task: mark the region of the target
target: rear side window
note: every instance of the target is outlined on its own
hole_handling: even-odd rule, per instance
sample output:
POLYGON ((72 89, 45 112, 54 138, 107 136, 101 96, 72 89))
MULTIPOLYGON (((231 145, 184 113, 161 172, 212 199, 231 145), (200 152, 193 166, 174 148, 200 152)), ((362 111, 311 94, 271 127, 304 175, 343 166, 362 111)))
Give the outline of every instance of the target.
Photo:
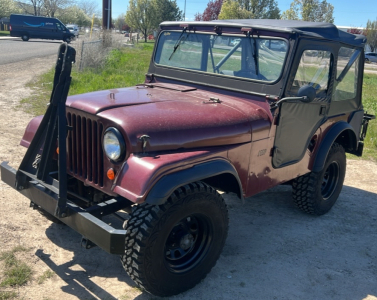
POLYGON ((360 55, 360 51, 350 48, 345 47, 341 47, 338 54, 337 70, 335 91, 333 99, 334 101, 338 101, 354 99, 356 96, 357 91, 358 75, 358 68, 360 55))
POLYGON ((317 50, 305 50, 302 55, 300 61, 292 86, 289 95, 297 95, 299 89, 303 86, 307 85, 312 86, 316 90, 316 94, 317 98, 321 98, 326 97, 329 82, 331 58, 331 52, 327 51, 317 50))

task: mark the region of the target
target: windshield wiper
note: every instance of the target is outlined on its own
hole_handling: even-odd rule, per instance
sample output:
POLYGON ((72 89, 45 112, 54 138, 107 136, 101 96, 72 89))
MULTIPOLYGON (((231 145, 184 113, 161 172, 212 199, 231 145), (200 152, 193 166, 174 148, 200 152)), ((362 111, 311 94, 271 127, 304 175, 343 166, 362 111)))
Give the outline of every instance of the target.
MULTIPOLYGON (((186 32, 187 28, 188 27, 184 27, 184 28, 181 33, 179 37, 179 38, 175 44, 173 48, 174 48, 172 53, 171 54, 169 58, 170 61, 172 57, 180 45, 183 39, 183 34, 186 32)), ((189 35, 188 33, 187 36, 185 38, 186 40, 189 35)))
POLYGON ((250 46, 252 49, 253 45, 251 43, 251 37, 253 40, 254 44, 253 55, 255 67, 255 71, 256 75, 259 75, 258 57, 257 41, 256 40, 250 33, 250 30, 247 35, 248 35, 250 43, 250 46))

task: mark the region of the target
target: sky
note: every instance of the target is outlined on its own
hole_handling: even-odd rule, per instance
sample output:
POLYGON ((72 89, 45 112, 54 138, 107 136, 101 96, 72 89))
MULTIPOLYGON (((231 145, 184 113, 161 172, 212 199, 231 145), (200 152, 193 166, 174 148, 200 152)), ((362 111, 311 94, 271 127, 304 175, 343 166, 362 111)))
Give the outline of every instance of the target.
MULTIPOLYGON (((334 6, 334 24, 339 26, 365 27, 368 20, 377 20, 377 0, 326 0, 334 6)), ((194 20, 194 17, 197 12, 202 13, 207 6, 208 0, 186 0, 186 20, 190 21, 194 20)), ((113 19, 117 18, 121 13, 126 13, 128 4, 128 0, 112 0, 113 11, 112 14, 113 19)), ((279 8, 282 12, 288 9, 292 0, 276 0, 279 8)), ((176 0, 178 5, 183 12, 184 10, 185 0, 176 0)), ((102 10, 102 0, 97 0, 99 10, 102 10)))

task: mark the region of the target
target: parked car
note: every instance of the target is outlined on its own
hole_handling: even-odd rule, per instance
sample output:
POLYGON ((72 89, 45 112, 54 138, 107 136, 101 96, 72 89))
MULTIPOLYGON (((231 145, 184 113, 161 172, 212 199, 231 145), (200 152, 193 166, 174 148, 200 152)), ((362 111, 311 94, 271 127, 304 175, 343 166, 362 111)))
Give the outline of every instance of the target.
POLYGON ((377 53, 371 52, 366 52, 365 55, 365 62, 368 63, 373 62, 377 62, 377 53))
MULTIPOLYGON (((294 202, 303 212, 314 215, 324 215, 334 206, 342 189, 346 168, 346 152, 361 156, 368 123, 374 116, 364 113, 362 101, 362 89, 365 39, 339 30, 333 24, 296 21, 249 19, 245 20, 221 20, 205 22, 162 22, 144 83, 133 87, 119 88, 67 97, 74 51, 72 47, 60 51, 51 100, 44 117, 40 116, 31 120, 20 143, 28 149, 17 171, 4 162, 0 165, 2 180, 30 199, 31 206, 64 223, 83 235, 82 244, 86 249, 98 246, 110 253, 120 255, 123 268, 141 289, 158 296, 171 296, 188 290, 203 280, 216 263, 226 242, 229 224, 227 205, 218 190, 238 196, 241 201, 277 185, 291 184, 294 202), (123 225, 105 219, 112 214, 121 219, 123 225)), ((258 234, 250 232, 250 236, 258 239, 258 234)))
POLYGON ((77 25, 73 24, 67 24, 66 27, 71 33, 75 35, 76 38, 80 37, 79 36, 79 27, 77 25))
POLYGON ((10 15, 10 36, 15 37, 21 37, 23 41, 27 41, 31 38, 45 39, 54 40, 62 40, 68 43, 76 36, 68 30, 62 23, 61 21, 55 18, 25 15, 15 14, 10 15))

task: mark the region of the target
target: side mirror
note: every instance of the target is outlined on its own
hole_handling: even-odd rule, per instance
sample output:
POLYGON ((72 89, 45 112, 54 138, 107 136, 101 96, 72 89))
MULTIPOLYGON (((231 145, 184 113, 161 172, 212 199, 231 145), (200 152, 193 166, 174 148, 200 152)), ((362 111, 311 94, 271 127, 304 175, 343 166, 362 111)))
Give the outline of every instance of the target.
POLYGON ((301 101, 307 103, 308 103, 312 102, 315 98, 316 94, 316 90, 312 86, 308 85, 303 85, 299 90, 297 96, 300 97, 306 97, 301 100, 301 101))

